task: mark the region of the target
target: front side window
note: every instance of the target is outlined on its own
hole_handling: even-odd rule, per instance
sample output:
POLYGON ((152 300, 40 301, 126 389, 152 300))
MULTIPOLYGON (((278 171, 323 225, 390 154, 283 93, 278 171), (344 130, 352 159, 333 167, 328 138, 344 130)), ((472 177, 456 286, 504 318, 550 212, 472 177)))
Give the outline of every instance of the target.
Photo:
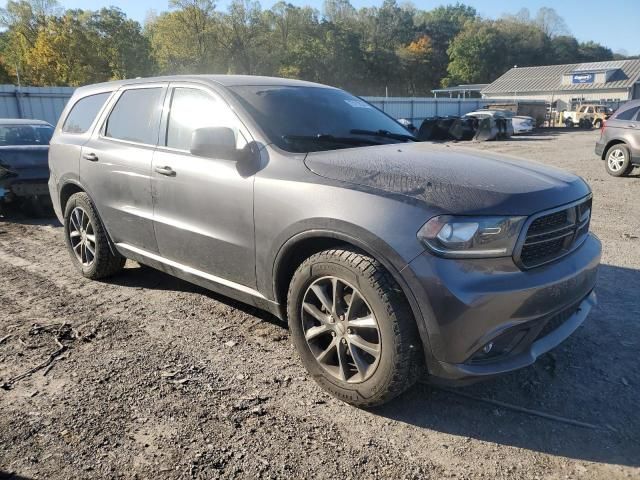
POLYGON ((190 150, 192 135, 196 129, 207 127, 227 127, 233 129, 236 139, 236 146, 240 149, 246 145, 246 141, 239 129, 239 121, 231 109, 222 101, 203 90, 185 87, 176 87, 173 91, 167 127, 166 146, 172 148, 186 151, 190 150))
POLYGON ((366 102, 341 90, 326 87, 284 86, 279 85, 263 86, 252 85, 228 87, 245 109, 260 126, 270 140, 284 150, 292 152, 305 152, 337 149, 398 142, 412 139, 408 131, 393 119, 366 102))
POLYGON ((97 115, 111 94, 111 92, 97 94, 88 96, 81 99, 73 106, 63 125, 62 130, 65 133, 81 134, 87 132, 93 123, 97 115))
POLYGON ((623 111, 616 115, 616 120, 632 120, 636 114, 640 109, 640 106, 636 106, 623 111))
POLYGON ((123 92, 112 111, 107 121, 104 134, 106 137, 150 145, 156 145, 158 137, 159 124, 161 112, 161 99, 163 88, 152 88, 130 89, 123 92))
POLYGON ((31 145, 48 145, 51 139, 53 132, 53 128, 47 125, 4 125, 0 127, 0 146, 31 145))

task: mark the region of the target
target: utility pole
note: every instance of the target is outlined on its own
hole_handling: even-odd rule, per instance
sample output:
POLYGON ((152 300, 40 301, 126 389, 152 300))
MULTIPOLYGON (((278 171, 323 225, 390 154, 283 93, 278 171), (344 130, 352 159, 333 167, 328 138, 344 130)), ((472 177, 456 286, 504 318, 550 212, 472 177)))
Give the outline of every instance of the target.
POLYGON ((16 102, 18 114, 18 116, 20 119, 24 118, 22 105, 21 98, 21 84, 19 71, 17 63, 15 66, 17 81, 18 84, 15 93, 16 102))

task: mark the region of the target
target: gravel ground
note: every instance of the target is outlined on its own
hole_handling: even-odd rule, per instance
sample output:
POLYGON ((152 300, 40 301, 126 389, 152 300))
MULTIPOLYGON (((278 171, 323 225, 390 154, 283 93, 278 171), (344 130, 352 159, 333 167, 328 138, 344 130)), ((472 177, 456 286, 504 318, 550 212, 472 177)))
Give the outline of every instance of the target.
POLYGON ((598 290, 600 304, 572 337, 532 367, 487 382, 451 391, 420 384, 389 405, 369 411, 355 409, 328 396, 308 379, 289 340, 287 329, 271 316, 129 261, 124 273, 106 282, 89 282, 75 272, 64 249, 61 227, 54 221, 0 220, 0 384, 47 361, 52 353, 61 352, 52 364, 0 391, 0 478, 240 478, 380 478, 595 479, 640 478, 640 375, 637 362, 640 345, 640 214, 640 177, 610 178, 592 152, 597 132, 558 132, 472 146, 529 158, 583 175, 595 192, 592 228, 605 244, 598 290), (577 426, 524 413, 478 400, 494 400, 591 424, 577 426))

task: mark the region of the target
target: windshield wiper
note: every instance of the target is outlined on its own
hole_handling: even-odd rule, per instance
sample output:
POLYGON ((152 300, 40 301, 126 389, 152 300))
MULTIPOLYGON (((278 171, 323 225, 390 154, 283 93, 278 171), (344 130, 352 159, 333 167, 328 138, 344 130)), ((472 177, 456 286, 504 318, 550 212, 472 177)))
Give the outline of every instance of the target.
POLYGON ((282 135, 283 140, 315 141, 353 145, 380 145, 381 143, 373 140, 369 140, 355 137, 338 137, 328 134, 319 134, 315 135, 282 135))
POLYGON ((350 130, 350 134, 362 135, 366 135, 382 137, 398 140, 402 140, 405 141, 409 140, 413 141, 417 141, 417 138, 411 135, 407 134, 398 134, 390 132, 386 130, 375 130, 354 129, 350 130))

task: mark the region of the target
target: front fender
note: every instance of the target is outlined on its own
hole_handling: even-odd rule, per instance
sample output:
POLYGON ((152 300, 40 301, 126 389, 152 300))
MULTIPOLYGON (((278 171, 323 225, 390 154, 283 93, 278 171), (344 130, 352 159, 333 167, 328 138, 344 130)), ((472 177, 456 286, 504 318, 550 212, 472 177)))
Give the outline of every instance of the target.
MULTIPOLYGON (((352 245, 379 261, 392 276, 399 286, 408 302, 419 330, 425 358, 428 365, 433 357, 429 337, 429 318, 433 318, 432 314, 421 309, 420 304, 414 295, 409 285, 401 273, 408 264, 407 260, 403 258, 390 246, 372 233, 356 225, 333 219, 316 218, 304 221, 290 227, 297 233, 289 233, 288 237, 274 253, 270 276, 272 280, 271 291, 274 299, 280 304, 284 319, 286 307, 286 298, 278 293, 284 290, 277 284, 283 270, 289 271, 296 266, 289 265, 290 259, 296 258, 294 252, 299 248, 305 248, 310 242, 332 240, 352 245)), ((283 236, 288 235, 283 231, 283 236)))

